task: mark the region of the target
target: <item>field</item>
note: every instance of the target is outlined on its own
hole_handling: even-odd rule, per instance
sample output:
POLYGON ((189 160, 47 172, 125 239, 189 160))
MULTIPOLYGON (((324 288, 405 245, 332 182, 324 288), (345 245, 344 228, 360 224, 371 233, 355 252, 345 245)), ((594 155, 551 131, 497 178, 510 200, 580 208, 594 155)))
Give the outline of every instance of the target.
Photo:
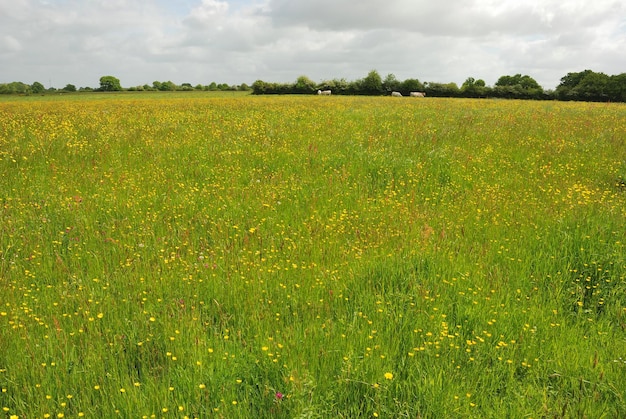
POLYGON ((0 417, 15 418, 208 418, 401 418, 502 418, 626 418, 626 105, 424 98, 283 96, 123 94, 3 99, 0 106, 0 417))

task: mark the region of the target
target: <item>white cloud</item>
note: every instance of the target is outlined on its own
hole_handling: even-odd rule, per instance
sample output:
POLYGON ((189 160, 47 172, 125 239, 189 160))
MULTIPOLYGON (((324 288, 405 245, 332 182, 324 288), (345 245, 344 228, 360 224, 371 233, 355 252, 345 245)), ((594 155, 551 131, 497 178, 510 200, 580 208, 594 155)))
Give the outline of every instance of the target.
POLYGON ((399 79, 412 78, 429 81, 462 83, 467 77, 481 78, 491 85, 502 75, 520 73, 530 75, 546 88, 554 88, 565 73, 588 68, 610 74, 625 73, 626 23, 626 4, 617 0, 525 0, 364 0, 356 2, 349 0, 182 0, 175 2, 164 0, 0 0, 0 51, 5 57, 0 82, 52 80, 58 88, 67 83, 96 86, 101 75, 110 74, 119 77, 124 86, 150 83, 155 80, 208 84, 212 81, 232 83, 250 83, 257 79, 288 82, 304 74, 315 80, 334 78, 358 79, 374 68, 384 75, 394 73, 399 79))

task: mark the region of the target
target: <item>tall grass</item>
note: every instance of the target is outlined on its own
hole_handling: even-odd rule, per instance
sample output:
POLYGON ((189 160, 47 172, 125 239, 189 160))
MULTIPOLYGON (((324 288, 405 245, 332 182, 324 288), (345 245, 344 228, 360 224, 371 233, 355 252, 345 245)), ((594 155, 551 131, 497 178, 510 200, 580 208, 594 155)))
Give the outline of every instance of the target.
POLYGON ((0 405, 9 417, 607 417, 626 417, 626 193, 623 186, 626 160, 626 107, 622 105, 504 101, 338 97, 151 97, 127 95, 0 102, 0 405))

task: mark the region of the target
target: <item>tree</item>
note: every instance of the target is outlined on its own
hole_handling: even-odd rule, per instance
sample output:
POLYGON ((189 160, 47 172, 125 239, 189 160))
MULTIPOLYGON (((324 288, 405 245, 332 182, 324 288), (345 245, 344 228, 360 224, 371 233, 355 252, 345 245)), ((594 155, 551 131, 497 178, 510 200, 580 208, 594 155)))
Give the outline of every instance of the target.
POLYGON ((494 86, 514 86, 519 85, 523 90, 538 89, 542 89, 540 85, 531 77, 527 75, 517 74, 513 76, 501 76, 494 86))
POLYGON ((77 90, 75 86, 76 85, 71 84, 67 84, 62 90, 64 90, 66 92, 76 92, 77 90))
MULTIPOLYGON (((395 75, 391 73, 387 75, 382 83, 383 90, 387 93, 392 93, 390 92, 402 90, 401 87, 401 82, 397 79, 395 75)), ((409 92, 404 92, 407 93, 409 92)))
POLYGON ((346 94, 351 92, 350 88, 350 84, 347 80, 343 79, 334 79, 330 80, 324 80, 316 87, 320 90, 331 90, 333 95, 338 94, 346 94))
POLYGON ((420 92, 424 90, 424 85, 417 79, 406 79, 401 83, 400 88, 401 91, 406 92, 420 91, 420 92))
POLYGON ((376 70, 371 70, 365 78, 361 81, 360 85, 360 89, 362 94, 379 95, 383 93, 383 85, 382 78, 376 70))
POLYGON ((579 92, 577 88, 580 83, 584 77, 592 73, 592 70, 585 70, 581 72, 570 72, 565 76, 561 78, 560 83, 557 87, 555 93, 558 99, 563 100, 579 100, 579 92))
POLYGON ((607 87, 609 83, 609 76, 603 73, 599 73, 591 72, 584 77, 577 86, 579 96, 584 100, 595 101, 608 101, 607 87))
POLYGON ((447 84, 439 83, 429 82, 425 88, 425 90, 428 96, 437 97, 453 97, 458 96, 460 91, 457 84, 452 82, 447 84))
POLYGON ((45 88, 42 83, 38 82, 34 82, 31 86, 31 91, 36 94, 40 94, 44 92, 45 92, 45 88))
POLYGON ((316 84, 310 79, 306 76, 302 75, 303 76, 298 77, 294 86, 294 92, 301 94, 311 94, 316 91, 316 84))
POLYGON ((177 88, 176 84, 171 81, 168 81, 161 83, 159 90, 164 91, 175 91, 177 88))
POLYGON ((607 91, 610 100, 615 101, 626 102, 626 73, 622 73, 620 74, 611 76, 609 82, 607 86, 607 91))
POLYGON ((100 78, 100 91, 121 91, 122 89, 120 82, 120 80, 112 76, 104 76, 100 78))
POLYGON ((463 96, 470 97, 480 97, 485 95, 486 91, 486 85, 483 79, 479 79, 477 80, 472 77, 468 77, 461 87, 461 91, 463 94, 463 96))
POLYGON ((31 86, 20 82, 12 82, 7 84, 0 84, 0 94, 27 94, 31 92, 31 86))
POLYGON ((511 98, 527 98, 525 99, 533 98, 538 99, 542 97, 543 93, 543 89, 531 76, 526 75, 517 74, 513 76, 501 76, 495 84, 494 92, 497 96, 511 98))

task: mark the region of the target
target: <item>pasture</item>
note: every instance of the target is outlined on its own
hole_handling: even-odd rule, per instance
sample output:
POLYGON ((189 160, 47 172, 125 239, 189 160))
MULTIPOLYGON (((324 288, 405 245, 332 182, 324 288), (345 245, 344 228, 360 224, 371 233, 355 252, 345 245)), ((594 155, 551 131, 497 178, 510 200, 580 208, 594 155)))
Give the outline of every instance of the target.
POLYGON ((626 105, 616 104, 379 97, 162 95, 122 94, 10 99, 0 101, 0 405, 6 418, 206 418, 309 418, 626 417, 626 105))

